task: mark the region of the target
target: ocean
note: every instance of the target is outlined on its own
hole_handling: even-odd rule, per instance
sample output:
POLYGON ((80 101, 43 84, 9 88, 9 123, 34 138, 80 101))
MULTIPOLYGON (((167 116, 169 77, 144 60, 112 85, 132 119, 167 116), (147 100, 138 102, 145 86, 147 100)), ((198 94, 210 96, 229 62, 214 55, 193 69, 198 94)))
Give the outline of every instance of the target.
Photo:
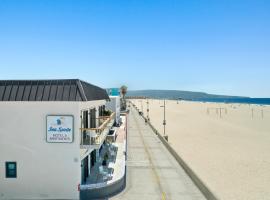
POLYGON ((194 99, 191 101, 206 102, 224 103, 232 103, 249 104, 268 105, 270 105, 270 98, 200 98, 202 99, 198 98, 200 99, 194 99))

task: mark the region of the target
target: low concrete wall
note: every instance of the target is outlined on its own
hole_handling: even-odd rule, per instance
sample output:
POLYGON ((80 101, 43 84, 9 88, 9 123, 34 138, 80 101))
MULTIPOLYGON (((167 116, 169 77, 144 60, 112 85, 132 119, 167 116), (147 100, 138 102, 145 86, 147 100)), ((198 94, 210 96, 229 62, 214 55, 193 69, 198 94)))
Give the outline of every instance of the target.
MULTIPOLYGON (((107 182, 97 184, 93 184, 89 185, 81 186, 80 196, 80 200, 99 199, 106 199, 116 195, 120 193, 125 189, 126 185, 126 175, 127 169, 126 164, 128 148, 127 147, 127 133, 128 135, 127 126, 128 121, 126 124, 126 139, 124 142, 124 150, 125 158, 123 161, 124 172, 123 173, 118 180, 112 182, 106 183, 107 182)), ((128 120, 128 116, 126 114, 126 120, 128 120)))
POLYGON ((104 185, 104 187, 95 188, 91 189, 85 189, 80 191, 80 198, 81 200, 98 199, 103 199, 111 197, 119 193, 125 189, 126 183, 126 167, 125 169, 125 175, 120 179, 110 184, 106 185, 104 185))
MULTIPOLYGON (((177 161, 180 165, 185 171, 194 183, 199 189, 206 198, 206 199, 211 200, 218 200, 218 199, 202 180, 198 177, 195 173, 185 162, 176 152, 164 138, 153 125, 149 122, 148 123, 148 124, 156 135, 158 136, 161 141, 177 161)), ((139 112, 138 108, 136 108, 134 104, 133 105, 138 112, 139 112)), ((146 120, 146 118, 142 115, 141 115, 144 120, 146 120)))

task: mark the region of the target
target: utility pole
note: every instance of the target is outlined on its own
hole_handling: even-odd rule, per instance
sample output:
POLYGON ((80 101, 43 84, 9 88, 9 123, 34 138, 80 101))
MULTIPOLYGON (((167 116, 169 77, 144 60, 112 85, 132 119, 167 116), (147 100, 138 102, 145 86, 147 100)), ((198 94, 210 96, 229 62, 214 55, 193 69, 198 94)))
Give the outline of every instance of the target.
POLYGON ((150 121, 149 114, 149 99, 147 99, 147 120, 150 121))
POLYGON ((143 114, 143 105, 142 100, 140 100, 141 104, 141 111, 143 114))
POLYGON ((164 136, 163 136, 165 140, 169 141, 168 140, 168 136, 166 134, 166 105, 165 100, 164 98, 164 102, 163 106, 159 106, 162 107, 163 107, 163 112, 164 110, 163 114, 164 118, 163 119, 164 133, 164 136))

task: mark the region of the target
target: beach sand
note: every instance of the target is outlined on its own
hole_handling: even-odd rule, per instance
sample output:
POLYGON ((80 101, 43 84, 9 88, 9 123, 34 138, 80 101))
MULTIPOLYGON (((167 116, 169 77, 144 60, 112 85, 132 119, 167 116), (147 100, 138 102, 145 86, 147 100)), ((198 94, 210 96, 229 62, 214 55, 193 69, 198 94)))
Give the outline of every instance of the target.
MULTIPOLYGON (((177 101, 172 101, 166 100, 166 122, 167 120, 166 132, 169 137, 169 142, 176 151, 219 199, 234 200, 245 200, 270 199, 270 106, 239 104, 207 103, 180 101, 177 105, 177 101), (216 109, 221 107, 221 117, 220 114, 220 109, 216 109)), ((151 123, 163 134, 163 115, 162 100, 149 100, 149 115, 151 123)), ((140 100, 132 100, 140 110, 142 108, 140 100)), ((145 116, 147 116, 146 105, 146 100, 143 100, 143 111, 145 116)))

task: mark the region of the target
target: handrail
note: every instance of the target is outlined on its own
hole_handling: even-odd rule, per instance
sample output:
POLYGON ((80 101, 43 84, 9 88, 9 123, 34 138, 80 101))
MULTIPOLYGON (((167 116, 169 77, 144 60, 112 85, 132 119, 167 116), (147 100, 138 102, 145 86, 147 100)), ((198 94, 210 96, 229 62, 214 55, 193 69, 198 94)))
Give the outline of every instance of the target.
POLYGON ((106 126, 113 117, 114 117, 115 113, 114 111, 110 116, 104 116, 104 118, 106 117, 107 119, 97 128, 80 128, 81 131, 98 131, 96 132, 100 131, 102 132, 106 127, 106 126))
POLYGON ((109 116, 102 116, 95 118, 98 119, 103 119, 106 118, 104 119, 111 117, 109 116))

